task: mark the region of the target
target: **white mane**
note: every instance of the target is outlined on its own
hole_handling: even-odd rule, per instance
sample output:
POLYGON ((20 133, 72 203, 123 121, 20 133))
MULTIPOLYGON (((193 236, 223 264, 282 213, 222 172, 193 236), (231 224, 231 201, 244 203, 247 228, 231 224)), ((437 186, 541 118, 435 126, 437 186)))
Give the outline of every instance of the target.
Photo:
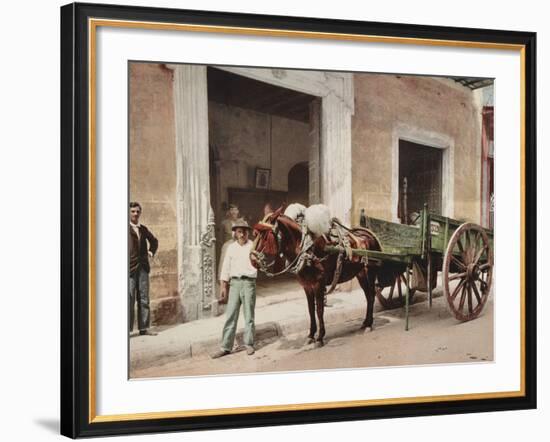
POLYGON ((330 209, 325 205, 321 204, 317 204, 309 207, 305 210, 305 222, 310 232, 312 233, 317 237, 329 233, 331 225, 331 218, 330 209))
POLYGON ((291 203, 286 209, 284 213, 287 216, 295 221, 297 221, 299 216, 304 216, 306 209, 307 208, 303 205, 298 203, 291 203))
POLYGON ((288 206, 283 214, 296 221, 299 221, 300 216, 304 218, 304 222, 311 233, 316 237, 329 233, 331 226, 331 217, 330 210, 327 205, 319 204, 313 205, 307 208, 303 205, 298 203, 293 203, 288 206))

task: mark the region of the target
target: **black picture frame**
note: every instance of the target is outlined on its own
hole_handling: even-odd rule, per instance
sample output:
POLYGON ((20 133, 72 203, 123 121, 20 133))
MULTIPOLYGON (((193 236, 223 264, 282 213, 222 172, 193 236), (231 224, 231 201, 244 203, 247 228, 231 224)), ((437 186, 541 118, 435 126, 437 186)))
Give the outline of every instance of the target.
POLYGON ((154 8, 73 3, 61 8, 61 276, 61 434, 72 438, 110 435, 292 424, 433 415, 536 408, 536 243, 536 33, 526 32, 367 22, 154 8), (90 18, 189 24, 341 34, 368 35, 387 37, 519 45, 524 56, 524 190, 524 270, 525 313, 524 354, 524 395, 517 396, 431 402, 418 402, 318 409, 314 411, 306 409, 208 416, 107 420, 97 419, 93 412, 94 402, 89 393, 94 386, 89 373, 90 360, 94 355, 90 347, 90 274, 93 246, 88 233, 91 224, 88 139, 91 135, 89 125, 89 22, 90 18))
POLYGON ((256 168, 255 173, 255 188, 258 189, 263 189, 265 190, 270 188, 270 177, 271 171, 270 169, 260 168, 256 168))

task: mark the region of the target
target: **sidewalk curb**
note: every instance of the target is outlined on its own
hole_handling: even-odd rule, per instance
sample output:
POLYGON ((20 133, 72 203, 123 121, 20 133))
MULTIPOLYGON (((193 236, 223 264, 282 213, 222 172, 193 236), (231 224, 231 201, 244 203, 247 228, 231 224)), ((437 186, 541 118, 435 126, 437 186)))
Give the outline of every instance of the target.
MULTIPOLYGON (((142 349, 138 352, 132 350, 130 361, 130 371, 145 369, 166 364, 188 358, 203 352, 212 353, 218 349, 221 336, 221 330, 218 336, 212 336, 192 343, 172 341, 167 345, 142 349)), ((255 339, 256 345, 259 347, 279 338, 301 332, 306 336, 309 328, 309 318, 306 311, 301 319, 293 319, 286 321, 273 321, 256 324, 255 339)), ((325 309, 325 324, 328 325, 362 318, 365 313, 366 306, 343 309, 325 309)), ((239 329, 235 338, 236 345, 242 345, 243 329, 239 329)))

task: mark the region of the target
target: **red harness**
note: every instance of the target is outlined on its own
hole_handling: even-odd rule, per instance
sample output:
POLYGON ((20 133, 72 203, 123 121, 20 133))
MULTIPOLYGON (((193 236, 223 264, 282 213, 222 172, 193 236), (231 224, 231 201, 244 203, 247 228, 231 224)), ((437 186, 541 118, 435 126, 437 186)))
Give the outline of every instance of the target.
POLYGON ((278 252, 277 248, 277 244, 273 230, 273 227, 267 224, 263 223, 259 223, 254 226, 254 229, 261 235, 264 242, 261 252, 268 255, 274 255, 278 252))

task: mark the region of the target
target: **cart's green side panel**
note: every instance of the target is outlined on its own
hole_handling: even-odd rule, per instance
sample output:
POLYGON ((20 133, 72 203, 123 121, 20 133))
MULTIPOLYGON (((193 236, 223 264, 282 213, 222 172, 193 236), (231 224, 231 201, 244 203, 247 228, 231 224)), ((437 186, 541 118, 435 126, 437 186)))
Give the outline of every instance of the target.
POLYGON ((395 223, 370 217, 368 219, 368 226, 377 236, 381 243, 382 251, 386 253, 417 255, 421 255, 421 230, 419 226, 415 226, 395 223))

